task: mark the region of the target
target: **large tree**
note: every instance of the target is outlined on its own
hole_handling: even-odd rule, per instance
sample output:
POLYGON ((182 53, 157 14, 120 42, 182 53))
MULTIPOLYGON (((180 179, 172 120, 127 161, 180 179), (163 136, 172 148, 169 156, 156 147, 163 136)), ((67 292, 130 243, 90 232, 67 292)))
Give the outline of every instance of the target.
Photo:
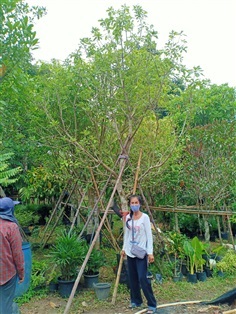
MULTIPOLYGON (((142 166, 142 171, 145 178, 168 160, 176 148, 181 131, 176 129, 176 125, 169 109, 169 116, 160 122, 159 109, 166 108, 175 95, 173 91, 175 87, 175 81, 179 76, 185 85, 192 84, 192 91, 199 81, 193 74, 199 70, 188 71, 182 64, 182 55, 186 49, 186 44, 183 34, 172 32, 164 50, 158 49, 158 34, 153 27, 146 23, 147 13, 139 6, 134 6, 132 10, 124 4, 118 11, 111 8, 107 9, 108 17, 100 21, 100 28, 93 28, 91 37, 82 39, 78 50, 71 54, 70 58, 62 65, 57 63, 41 66, 37 84, 39 88, 35 104, 44 115, 46 123, 42 123, 41 133, 44 146, 49 142, 55 148, 54 152, 57 156, 60 149, 60 155, 71 160, 80 173, 86 173, 86 166, 93 167, 97 178, 102 182, 110 172, 117 174, 112 169, 117 158, 120 154, 129 156, 130 168, 123 176, 124 182, 120 184, 118 189, 121 199, 125 200, 126 194, 130 192, 132 185, 130 180, 133 176, 132 170, 135 170, 140 150, 145 148, 142 166), (160 131, 160 127, 167 131, 160 131), (167 135, 166 140, 161 137, 167 135)), ((186 96, 186 102, 190 101, 186 96)))
POLYGON ((7 152, 14 152, 14 156, 12 160, 14 164, 27 170, 29 151, 34 151, 35 147, 34 139, 31 137, 28 125, 31 118, 29 114, 28 106, 32 98, 32 92, 34 89, 34 84, 32 79, 33 69, 31 63, 32 59, 31 54, 32 50, 37 48, 38 41, 33 26, 34 20, 41 17, 45 11, 43 7, 30 7, 25 1, 19 0, 2 0, 0 9, 1 29, 1 52, 0 67, 1 71, 0 80, 0 113, 1 117, 0 124, 0 139, 2 142, 2 151, 7 152))
MULTIPOLYGON (((233 202, 232 188, 235 186, 236 165, 236 157, 235 153, 236 141, 235 120, 233 121, 214 121, 216 123, 190 129, 186 140, 186 151, 183 157, 183 178, 185 182, 185 193, 189 199, 192 199, 193 204, 197 204, 206 210, 219 209, 223 209, 225 204, 231 207, 233 202)), ((205 216, 203 216, 205 225, 205 234, 206 240, 209 240, 209 227, 208 222, 205 216)))

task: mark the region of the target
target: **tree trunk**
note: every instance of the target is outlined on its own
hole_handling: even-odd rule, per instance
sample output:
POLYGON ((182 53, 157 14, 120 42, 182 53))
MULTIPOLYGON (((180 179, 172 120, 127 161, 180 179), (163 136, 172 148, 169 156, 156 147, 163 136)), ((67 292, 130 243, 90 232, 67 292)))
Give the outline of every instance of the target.
POLYGON ((235 249, 235 247, 234 238, 231 225, 230 218, 231 217, 227 216, 228 226, 228 228, 231 240, 233 247, 234 251, 235 249))
POLYGON ((203 215, 204 226, 205 232, 205 241, 208 242, 210 241, 210 230, 208 221, 207 217, 209 216, 203 215))
MULTIPOLYGON (((87 234, 91 234, 91 236, 94 236, 95 233, 99 224, 99 221, 98 214, 99 216, 98 209, 97 207, 96 210, 94 212, 92 219, 91 218, 87 226, 87 234)), ((96 193, 94 189, 90 188, 89 190, 88 188, 88 204, 90 208, 93 208, 95 203, 96 203, 97 198, 96 193)), ((98 249, 100 246, 100 240, 98 236, 95 246, 98 249)), ((92 243, 92 238, 91 241, 92 243)))
MULTIPOLYGON (((122 180, 123 179, 120 179, 117 185, 117 191, 120 199, 121 207, 122 212, 128 212, 127 199, 127 198, 123 189, 122 180)), ((120 170, 121 168, 126 161, 125 158, 125 154, 123 159, 123 157, 121 158, 120 159, 119 168, 120 166, 120 170)))
POLYGON ((221 229, 220 224, 220 220, 218 215, 216 218, 217 220, 218 234, 220 240, 221 246, 222 244, 221 229))
MULTIPOLYGON (((179 232, 178 216, 178 213, 176 213, 174 214, 175 220, 175 228, 176 232, 179 232)), ((177 193, 175 193, 174 198, 174 207, 177 208, 177 193)))

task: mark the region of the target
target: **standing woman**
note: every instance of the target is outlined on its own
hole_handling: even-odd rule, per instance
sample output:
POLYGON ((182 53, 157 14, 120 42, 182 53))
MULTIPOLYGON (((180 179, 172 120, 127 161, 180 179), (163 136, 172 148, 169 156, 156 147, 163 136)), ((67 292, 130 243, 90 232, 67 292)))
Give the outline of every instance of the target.
POLYGON ((130 287, 130 293, 131 301, 130 308, 141 307, 142 303, 141 288, 147 300, 148 309, 147 314, 157 313, 156 306, 158 305, 154 296, 151 284, 147 277, 147 272, 148 263, 154 263, 153 248, 153 239, 150 220, 148 215, 140 211, 142 201, 139 195, 132 195, 129 199, 130 213, 126 217, 126 225, 125 229, 124 238, 123 248, 121 254, 124 258, 127 254, 127 259, 128 271, 130 287), (135 257, 131 252, 131 248, 134 243, 146 250, 147 253, 145 257, 142 259, 135 257))

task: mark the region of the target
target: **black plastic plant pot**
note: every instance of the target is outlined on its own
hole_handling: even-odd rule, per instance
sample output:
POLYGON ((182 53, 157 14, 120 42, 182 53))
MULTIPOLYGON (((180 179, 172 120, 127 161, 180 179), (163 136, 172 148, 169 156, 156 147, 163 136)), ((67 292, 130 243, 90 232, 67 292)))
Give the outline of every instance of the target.
POLYGON ((213 271, 214 270, 210 269, 210 267, 206 266, 208 267, 205 267, 206 276, 208 277, 212 277, 213 275, 213 271))
POLYGON ((178 282, 182 280, 182 277, 179 275, 175 275, 177 276, 173 276, 173 280, 174 282, 178 282))
POLYGON ((207 280, 207 276, 205 271, 201 272, 197 272, 196 274, 197 276, 197 280, 203 282, 207 280))
POLYGON ((87 288, 94 288, 94 284, 97 284, 99 280, 99 272, 97 272, 97 273, 89 275, 90 274, 84 274, 84 286, 87 288))
POLYGON ((188 273, 187 277, 187 281, 191 283, 197 283, 197 277, 196 273, 192 274, 188 273))
POLYGON ((76 280, 67 281, 59 279, 58 280, 58 291, 61 296, 61 297, 65 297, 65 298, 69 297, 73 288, 75 281, 76 280))
POLYGON ((182 264, 181 269, 181 273, 185 276, 187 276, 188 272, 189 273, 186 265, 184 264, 182 264))
POLYGON ((228 240, 228 232, 222 232, 221 235, 222 239, 224 240, 228 240))
POLYGON ((217 235, 214 234, 210 235, 210 240, 211 242, 215 242, 216 240, 216 236, 217 235))
POLYGON ((57 291, 58 289, 58 283, 56 282, 50 282, 48 288, 50 293, 51 291, 52 293, 57 291))
POLYGON ((217 275, 220 277, 224 277, 224 275, 225 275, 223 271, 219 270, 218 272, 217 270, 217 275))

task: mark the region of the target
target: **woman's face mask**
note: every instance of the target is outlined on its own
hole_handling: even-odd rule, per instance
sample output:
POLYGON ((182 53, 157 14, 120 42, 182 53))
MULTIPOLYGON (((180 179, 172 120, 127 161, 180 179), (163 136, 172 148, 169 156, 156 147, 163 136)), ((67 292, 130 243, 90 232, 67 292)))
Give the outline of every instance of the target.
POLYGON ((131 210, 134 212, 135 212, 139 211, 140 207, 140 204, 136 205, 130 205, 131 210))

